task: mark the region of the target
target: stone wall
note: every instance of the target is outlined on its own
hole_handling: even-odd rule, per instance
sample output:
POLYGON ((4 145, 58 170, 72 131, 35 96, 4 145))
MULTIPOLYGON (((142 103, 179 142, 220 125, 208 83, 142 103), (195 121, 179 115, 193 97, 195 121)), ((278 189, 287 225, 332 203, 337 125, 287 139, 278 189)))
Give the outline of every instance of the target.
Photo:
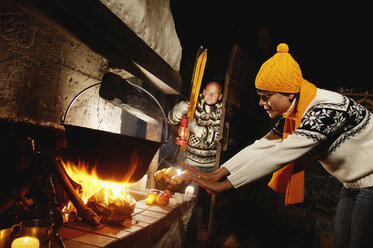
POLYGON ((112 0, 100 0, 104 4, 138 35, 142 40, 165 60, 174 70, 179 71, 180 67, 181 56, 182 48, 176 32, 172 14, 170 10, 170 0, 128 0, 124 1, 112 0))
MULTIPOLYGON (((110 68, 110 62, 92 51, 84 45, 60 34, 38 20, 19 9, 9 1, 0 1, 0 118, 33 121, 39 123, 48 123, 52 125, 58 125, 62 116, 71 100, 83 89, 100 81, 104 73, 108 71, 113 71, 125 78, 132 77, 129 73, 121 69, 110 68)), ((181 49, 179 41, 177 37, 169 7, 169 1, 143 1, 139 0, 127 1, 113 1, 105 0, 104 3, 133 29, 152 48, 175 69, 179 69, 181 49), (159 30, 166 29, 165 33, 159 30)), ((100 98, 98 94, 99 87, 93 87, 77 98, 69 112, 66 121, 71 124, 113 132, 136 136, 138 119, 100 98), (129 128, 123 128, 123 122, 129 128)))

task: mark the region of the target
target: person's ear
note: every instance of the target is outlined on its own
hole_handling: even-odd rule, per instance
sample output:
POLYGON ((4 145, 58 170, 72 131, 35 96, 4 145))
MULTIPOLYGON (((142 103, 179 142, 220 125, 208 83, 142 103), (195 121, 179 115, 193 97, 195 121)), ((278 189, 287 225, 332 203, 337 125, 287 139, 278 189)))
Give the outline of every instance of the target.
POLYGON ((203 96, 205 96, 205 93, 206 89, 204 89, 203 92, 203 96))
POLYGON ((218 100, 221 100, 223 95, 221 94, 220 93, 218 100))
POLYGON ((291 95, 290 93, 288 97, 289 101, 293 101, 294 97, 295 99, 295 95, 293 92, 291 95))

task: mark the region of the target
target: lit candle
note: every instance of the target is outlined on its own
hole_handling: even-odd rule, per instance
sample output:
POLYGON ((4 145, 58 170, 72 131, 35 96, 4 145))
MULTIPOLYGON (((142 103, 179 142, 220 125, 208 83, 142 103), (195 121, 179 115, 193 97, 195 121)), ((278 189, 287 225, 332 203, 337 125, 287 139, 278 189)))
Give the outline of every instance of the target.
POLYGON ((154 198, 150 196, 149 196, 145 199, 146 205, 153 205, 154 201, 154 198))
POLYGON ((172 197, 173 198, 169 198, 169 204, 172 205, 177 205, 177 199, 172 197))
POLYGON ((185 190, 185 197, 189 198, 193 197, 194 191, 194 187, 192 186, 187 186, 185 190))
POLYGON ((11 245, 11 248, 39 248, 39 241, 37 238, 33 237, 25 236, 26 237, 21 237, 14 240, 11 245))
POLYGON ((175 193, 175 197, 176 199, 178 204, 184 203, 183 202, 183 194, 177 192, 175 193))

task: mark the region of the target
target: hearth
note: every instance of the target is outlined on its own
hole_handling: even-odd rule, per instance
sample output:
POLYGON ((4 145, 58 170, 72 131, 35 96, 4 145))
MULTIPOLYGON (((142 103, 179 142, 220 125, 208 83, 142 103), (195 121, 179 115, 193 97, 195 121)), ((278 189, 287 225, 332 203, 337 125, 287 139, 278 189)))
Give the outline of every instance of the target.
MULTIPOLYGON (((148 175, 148 187, 154 187, 153 173, 157 168, 158 148, 167 141, 168 135, 166 119, 162 106, 174 104, 165 100, 167 94, 180 94, 181 84, 177 60, 170 66, 168 52, 158 54, 121 20, 126 13, 112 13, 110 1, 19 1, 4 1, 0 5, 6 35, 0 35, 8 52, 1 56, 1 84, 4 88, 0 95, 0 155, 3 172, 0 176, 0 222, 2 229, 13 232, 12 239, 22 235, 22 230, 47 230, 47 239, 40 237, 42 247, 74 247, 79 246, 120 247, 124 244, 141 245, 147 236, 153 241, 146 243, 156 246, 171 229, 176 230, 181 239, 184 233, 180 219, 187 221, 186 214, 195 203, 194 198, 176 206, 146 206, 143 200, 147 190, 143 188, 135 195, 129 187, 148 175), (96 235, 101 237, 99 243, 94 243, 96 235), (85 242, 87 235, 92 238, 85 242), (28 228, 26 223, 34 223, 28 228)), ((160 14, 168 8, 159 8, 160 14)), ((161 32, 155 32, 158 38, 162 36, 161 32)), ((169 54, 178 54, 177 50, 169 54)), ((151 6, 154 10, 159 6, 151 6)))
MULTIPOLYGON (((8 119, 0 121, 0 128, 5 135, 1 138, 0 149, 3 161, 11 170, 8 174, 3 174, 2 187, 2 193, 0 201, 0 216, 14 224, 23 223, 30 219, 38 221, 49 221, 53 227, 54 235, 50 239, 53 247, 74 247, 81 244, 91 245, 102 247, 120 247, 124 244, 139 247, 149 247, 150 242, 143 242, 146 237, 150 238, 152 246, 157 246, 163 242, 174 242, 183 243, 185 235, 185 226, 188 222, 193 208, 196 202, 195 198, 187 199, 183 204, 162 206, 147 206, 144 201, 147 189, 142 191, 142 198, 137 193, 137 202, 133 197, 128 187, 146 174, 151 159, 147 158, 146 163, 141 160, 148 156, 153 157, 160 144, 154 141, 143 140, 133 137, 76 127, 73 128, 82 132, 72 133, 82 139, 86 138, 85 142, 79 141, 79 145, 88 144, 90 149, 79 148, 71 151, 68 134, 66 126, 49 123, 38 123, 8 119), (105 145, 110 144, 114 138, 122 142, 113 142, 118 148, 127 149, 124 154, 118 157, 120 149, 108 149, 105 145), (94 193, 83 192, 87 187, 87 181, 97 187, 93 189, 94 193), (106 163, 102 162, 108 156, 117 156, 114 161, 107 158, 106 163), (147 143, 154 144, 152 149, 147 147, 147 143), (101 142, 95 148, 93 143, 97 141, 101 142), (121 167, 120 159, 126 159, 121 167), (80 160, 78 150, 83 152, 80 160), (141 158, 140 153, 146 154, 141 158), (137 145, 131 143, 133 139, 137 145)), ((16 230, 13 239, 21 234, 16 230)))
POLYGON ((126 219, 123 225, 113 225, 101 224, 96 227, 79 225, 68 223, 62 226, 58 232, 63 239, 66 247, 105 247, 109 248, 116 247, 160 247, 182 247, 185 240, 186 227, 191 217, 192 210, 196 203, 196 198, 192 198, 178 205, 156 206, 150 206, 146 205, 144 200, 137 201, 134 212, 130 218, 126 219))

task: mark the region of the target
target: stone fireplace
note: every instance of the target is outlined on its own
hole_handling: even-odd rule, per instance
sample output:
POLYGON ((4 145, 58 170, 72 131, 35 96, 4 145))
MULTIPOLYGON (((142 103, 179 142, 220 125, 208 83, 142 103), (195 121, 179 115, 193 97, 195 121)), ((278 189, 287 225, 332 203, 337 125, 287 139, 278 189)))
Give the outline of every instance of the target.
MULTIPOLYGON (((43 1, 35 0, 17 1, 6 0, 0 3, 0 89, 0 124, 3 133, 0 144, 0 151, 5 159, 3 166, 10 168, 11 173, 3 178, 13 181, 8 185, 3 182, 1 191, 5 192, 11 189, 6 201, 0 203, 0 215, 9 217, 15 205, 23 201, 24 211, 17 218, 34 214, 27 212, 27 206, 45 199, 27 198, 28 194, 36 195, 42 191, 53 198, 52 202, 58 205, 65 189, 53 181, 54 167, 58 163, 55 158, 64 153, 68 146, 65 124, 99 132, 158 143, 164 142, 164 132, 163 117, 158 113, 155 119, 150 115, 156 111, 143 111, 143 117, 133 114, 133 106, 113 104, 100 96, 100 84, 107 73, 112 73, 150 92, 162 106, 167 105, 171 95, 179 95, 181 90, 181 78, 179 74, 181 55, 181 47, 176 32, 168 1, 105 1, 43 1), (67 117, 61 123, 61 116, 67 117)), ((191 199, 175 206, 146 206, 143 191, 136 195, 137 204, 134 211, 121 227, 101 223, 97 226, 65 224, 60 227, 58 232, 67 247, 120 247, 124 245, 140 247, 164 247, 165 242, 174 242, 178 247, 182 245, 185 231, 195 199, 191 199)), ((142 173, 152 175, 158 167, 158 154, 156 152, 147 169, 142 173)), ((146 183, 149 188, 154 186, 153 177, 149 176, 146 183)), ((57 247, 59 243, 51 243, 57 247)), ((155 107, 148 105, 150 109, 155 107)))

